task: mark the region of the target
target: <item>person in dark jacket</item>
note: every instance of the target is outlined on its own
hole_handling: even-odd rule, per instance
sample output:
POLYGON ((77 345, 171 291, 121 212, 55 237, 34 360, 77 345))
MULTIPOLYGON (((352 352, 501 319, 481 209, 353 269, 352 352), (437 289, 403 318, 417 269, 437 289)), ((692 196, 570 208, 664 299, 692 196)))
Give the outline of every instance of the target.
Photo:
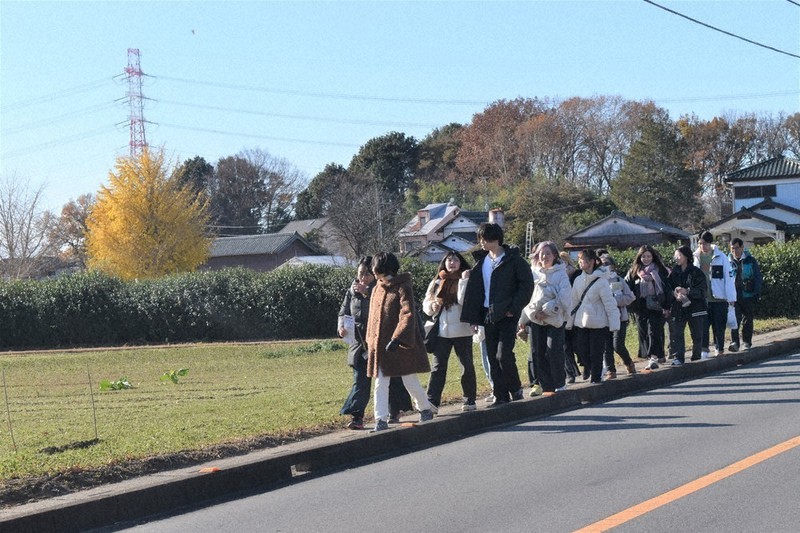
MULTIPOLYGON (((367 352, 365 336, 368 317, 371 293, 375 285, 375 279, 371 270, 372 256, 365 256, 360 259, 357 268, 357 276, 346 293, 338 315, 338 335, 343 338, 348 333, 345 327, 345 315, 353 318, 353 344, 349 345, 347 363, 353 370, 353 384, 351 390, 340 411, 340 415, 351 415, 351 420, 346 427, 355 430, 364 429, 364 413, 370 397, 371 379, 367 374, 367 352)), ((390 410, 390 421, 398 422, 400 412, 411 410, 411 399, 400 378, 392 378, 390 382, 389 400, 390 410)))
POLYGON ((728 350, 735 353, 739 348, 739 327, 742 331, 743 350, 750 349, 752 342, 754 309, 762 291, 763 279, 758 262, 749 252, 745 250, 743 241, 739 238, 734 238, 731 242, 731 251, 729 258, 732 268, 736 269, 735 286, 737 295, 735 310, 738 328, 731 330, 731 343, 728 350))
POLYGON ((693 264, 693 254, 689 246, 682 246, 676 249, 673 257, 675 265, 668 277, 669 284, 673 287, 674 302, 672 307, 671 316, 674 326, 672 330, 673 336, 671 340, 675 357, 672 366, 682 366, 685 362, 685 328, 688 323, 692 344, 691 361, 700 360, 703 348, 703 329, 707 318, 706 297, 707 284, 705 274, 693 264))
POLYGON ((482 223, 477 232, 477 238, 482 250, 473 253, 476 263, 469 275, 461 318, 463 322, 471 324, 476 332, 480 325, 484 326, 491 376, 492 376, 494 401, 490 406, 499 406, 523 397, 522 387, 514 353, 516 328, 522 311, 530 300, 533 290, 533 277, 529 265, 521 256, 518 248, 503 244, 503 229, 496 223, 482 223))

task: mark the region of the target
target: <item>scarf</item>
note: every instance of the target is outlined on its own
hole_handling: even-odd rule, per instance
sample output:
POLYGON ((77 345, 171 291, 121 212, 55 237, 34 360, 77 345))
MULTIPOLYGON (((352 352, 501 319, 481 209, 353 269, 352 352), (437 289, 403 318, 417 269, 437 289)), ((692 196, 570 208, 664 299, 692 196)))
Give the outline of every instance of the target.
POLYGON ((641 281, 640 286, 640 297, 644 297, 650 295, 660 295, 662 292, 662 284, 656 263, 652 263, 638 271, 638 275, 641 281))
POLYGON ((443 308, 448 309, 454 304, 457 303, 458 291, 458 281, 461 277, 461 272, 448 272, 445 270, 441 270, 438 275, 438 277, 441 281, 436 295, 437 298, 441 299, 443 308))

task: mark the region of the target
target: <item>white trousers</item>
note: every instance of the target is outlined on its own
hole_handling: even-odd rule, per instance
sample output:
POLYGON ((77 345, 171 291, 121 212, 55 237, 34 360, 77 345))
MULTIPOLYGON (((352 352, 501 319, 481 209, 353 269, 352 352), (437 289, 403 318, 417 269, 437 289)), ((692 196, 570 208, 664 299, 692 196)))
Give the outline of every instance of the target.
MULTIPOLYGON (((378 374, 375 380, 374 389, 374 410, 375 420, 388 420, 390 415, 389 400, 389 391, 390 377, 385 377, 379 367, 378 374)), ((431 405, 428 400, 426 391, 422 386, 416 374, 410 374, 402 376, 403 383, 405 387, 414 401, 416 409, 419 411, 430 409, 431 405)))

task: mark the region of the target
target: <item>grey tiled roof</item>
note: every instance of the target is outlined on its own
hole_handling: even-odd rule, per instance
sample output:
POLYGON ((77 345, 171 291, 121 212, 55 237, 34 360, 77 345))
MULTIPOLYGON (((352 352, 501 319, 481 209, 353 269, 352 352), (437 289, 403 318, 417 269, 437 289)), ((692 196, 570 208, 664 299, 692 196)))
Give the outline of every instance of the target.
POLYGON ((731 173, 726 176, 726 181, 730 182, 739 181, 800 177, 800 161, 782 156, 775 158, 757 164, 731 173))
POLYGON ((219 257, 249 255, 278 254, 296 240, 305 240, 295 233, 291 234, 282 234, 266 234, 216 238, 212 243, 210 253, 210 257, 219 257))

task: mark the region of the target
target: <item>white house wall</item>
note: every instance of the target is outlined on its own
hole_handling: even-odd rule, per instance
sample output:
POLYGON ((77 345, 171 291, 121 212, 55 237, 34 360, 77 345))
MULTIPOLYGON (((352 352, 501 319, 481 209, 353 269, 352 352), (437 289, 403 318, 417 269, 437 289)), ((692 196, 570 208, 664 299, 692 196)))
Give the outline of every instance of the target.
MULTIPOLYGON (((757 181, 736 182, 735 187, 746 186, 753 186, 776 185, 776 197, 771 199, 777 202, 795 208, 800 209, 800 181, 792 182, 787 182, 779 180, 759 180, 757 181)), ((763 201, 765 198, 750 198, 746 199, 734 199, 734 211, 737 212, 743 208, 749 208, 763 201)), ((764 214, 775 218, 779 217, 764 212, 764 214)))
POLYGON ((458 215, 454 220, 450 221, 443 229, 443 235, 446 237, 454 233, 476 233, 479 227, 479 226, 467 218, 458 215))

